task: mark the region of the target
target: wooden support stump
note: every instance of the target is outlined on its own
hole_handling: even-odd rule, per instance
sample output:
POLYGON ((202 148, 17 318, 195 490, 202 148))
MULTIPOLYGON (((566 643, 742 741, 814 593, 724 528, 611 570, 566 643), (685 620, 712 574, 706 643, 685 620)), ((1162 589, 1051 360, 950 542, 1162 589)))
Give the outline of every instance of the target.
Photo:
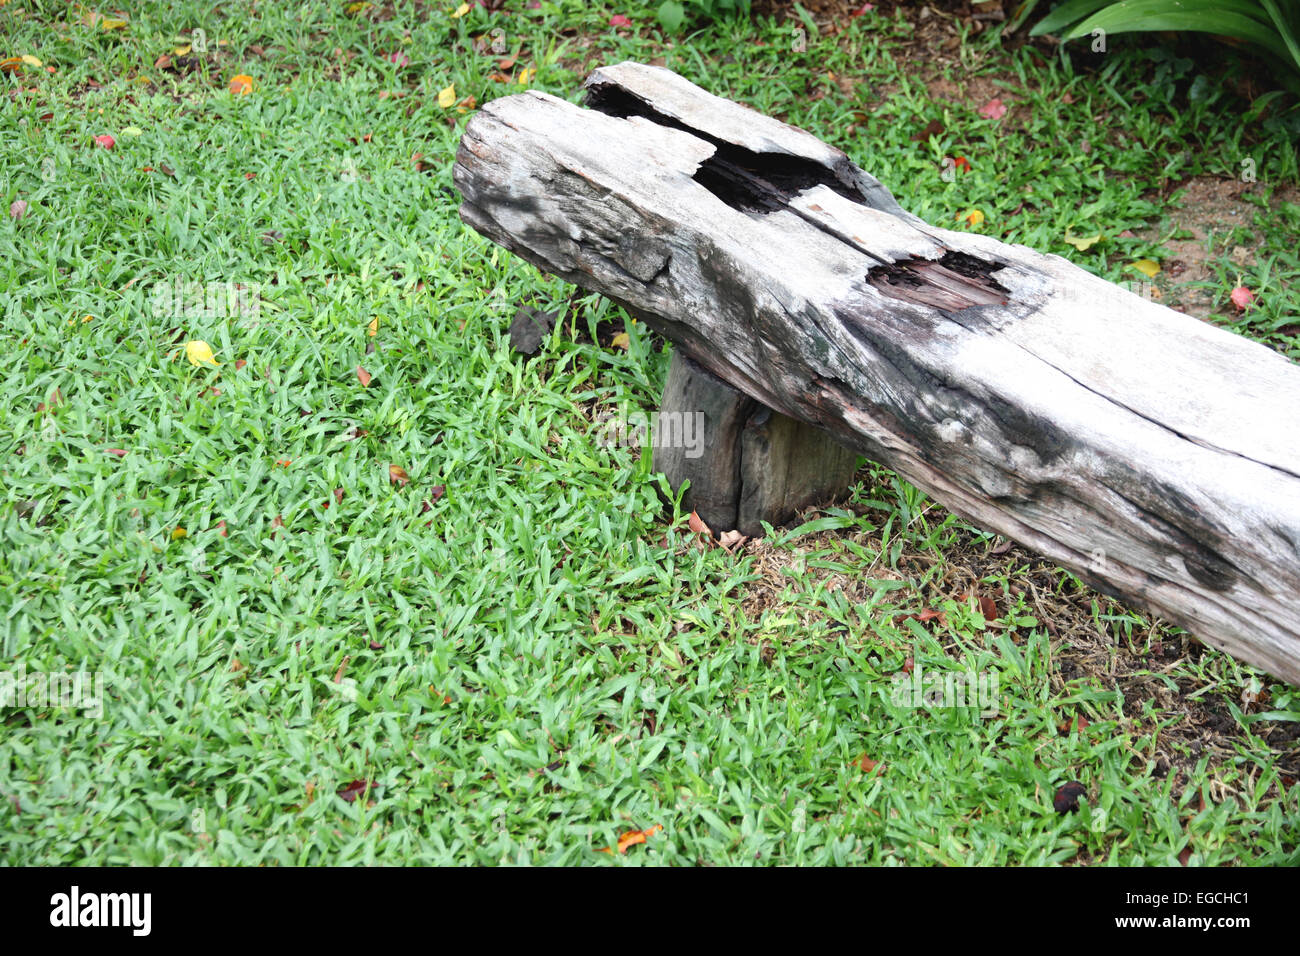
POLYGON ((670 71, 628 62, 598 70, 587 81, 587 109, 536 91, 492 100, 468 122, 453 169, 465 223, 543 269, 631 309, 699 365, 766 408, 825 430, 845 445, 887 466, 965 519, 1011 538, 1070 569, 1100 590, 1156 612, 1212 644, 1295 684, 1300 675, 1300 367, 1264 346, 1144 299, 1057 257, 972 232, 934 227, 905 212, 879 182, 818 138, 702 90, 670 71))
POLYGON ((750 537, 764 534, 763 521, 775 527, 785 524, 804 508, 841 497, 852 482, 858 455, 840 445, 824 430, 773 411, 726 384, 681 353, 675 351, 661 401, 658 425, 670 435, 699 437, 698 442, 656 438, 652 466, 665 474, 675 491, 690 480, 683 502, 717 532, 735 529, 750 537))

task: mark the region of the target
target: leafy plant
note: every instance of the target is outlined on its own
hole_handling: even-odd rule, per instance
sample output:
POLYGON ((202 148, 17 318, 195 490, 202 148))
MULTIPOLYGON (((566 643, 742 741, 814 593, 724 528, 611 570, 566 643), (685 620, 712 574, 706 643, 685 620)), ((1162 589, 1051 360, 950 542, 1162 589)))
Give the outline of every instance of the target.
POLYGON ((1065 41, 1094 35, 1097 30, 1112 33, 1155 31, 1193 31, 1228 37, 1252 44, 1278 60, 1296 76, 1290 82, 1300 84, 1300 7, 1290 6, 1284 12, 1281 0, 1069 0, 1040 20, 1030 32, 1033 36, 1059 32, 1065 41))
MULTIPOLYGON (((748 13, 750 9, 750 0, 686 0, 686 3, 693 7, 699 15, 711 19, 735 13, 748 13)), ((658 19, 665 29, 672 31, 678 30, 686 19, 686 6, 676 0, 665 0, 658 9, 658 19)))

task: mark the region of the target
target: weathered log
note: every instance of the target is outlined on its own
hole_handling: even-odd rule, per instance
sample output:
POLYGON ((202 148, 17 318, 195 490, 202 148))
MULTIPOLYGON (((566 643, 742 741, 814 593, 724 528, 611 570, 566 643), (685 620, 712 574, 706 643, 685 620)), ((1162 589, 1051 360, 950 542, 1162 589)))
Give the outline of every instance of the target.
POLYGON ((1300 676, 1300 367, 1265 347, 1134 295, 1057 257, 986 237, 929 226, 902 211, 884 188, 841 153, 811 135, 707 93, 667 70, 628 63, 596 71, 588 81, 587 109, 535 91, 490 102, 467 126, 454 171, 464 222, 534 264, 632 309, 702 366, 771 409, 829 430, 841 442, 890 467, 966 519, 1014 539, 1074 571, 1098 589, 1160 613, 1208 642, 1295 684, 1300 676))
POLYGON ((688 433, 699 441, 655 441, 653 457, 654 470, 665 474, 674 490, 689 480, 683 503, 697 513, 713 531, 738 530, 749 537, 763 534, 762 521, 778 527, 793 518, 799 511, 814 504, 828 503, 846 492, 854 476, 857 457, 821 429, 773 411, 697 366, 690 358, 677 351, 673 356, 659 411, 659 423, 669 422, 682 436, 688 433), (700 421, 692 428, 680 427, 688 415, 700 421))

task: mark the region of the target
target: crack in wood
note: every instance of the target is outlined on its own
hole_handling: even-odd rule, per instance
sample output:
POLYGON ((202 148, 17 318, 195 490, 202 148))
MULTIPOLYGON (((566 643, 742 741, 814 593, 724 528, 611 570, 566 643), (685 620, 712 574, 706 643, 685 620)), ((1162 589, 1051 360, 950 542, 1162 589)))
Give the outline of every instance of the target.
POLYGON ((700 164, 693 178, 727 205, 740 211, 766 213, 785 208, 793 196, 821 184, 854 202, 870 206, 867 196, 818 161, 784 153, 754 151, 726 141, 658 112, 652 106, 626 90, 612 85, 589 87, 585 101, 587 108, 618 118, 641 117, 662 126, 687 132, 715 146, 715 153, 700 164))

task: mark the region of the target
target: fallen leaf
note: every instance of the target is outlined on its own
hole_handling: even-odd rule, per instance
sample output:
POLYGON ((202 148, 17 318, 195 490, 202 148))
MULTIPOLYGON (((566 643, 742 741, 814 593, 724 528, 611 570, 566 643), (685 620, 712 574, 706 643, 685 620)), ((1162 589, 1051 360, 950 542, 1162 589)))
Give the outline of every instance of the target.
POLYGON ((850 12, 849 16, 851 19, 859 17, 876 9, 873 3, 865 3, 860 7, 850 12))
POLYGON ((733 553, 749 539, 738 530, 733 529, 722 533, 719 537, 719 542, 724 549, 733 553))
POLYGON ((82 17, 80 22, 85 25, 94 27, 97 26, 101 29, 108 30, 124 29, 128 24, 128 20, 121 18, 114 18, 106 17, 96 12, 86 12, 82 17))
POLYGON ((954 159, 954 170, 970 171, 971 165, 968 159, 963 156, 956 156, 954 159))
POLYGON ((869 773, 876 769, 880 764, 880 762, 872 759, 864 753, 859 759, 850 762, 849 767, 855 766, 864 772, 869 773))
POLYGON ((361 366, 356 366, 356 375, 360 383, 364 387, 368 387, 373 379, 370 373, 361 366))
POLYGON ((1150 278, 1154 278, 1160 271, 1160 267, 1155 261, 1148 259, 1141 259, 1131 263, 1131 267, 1150 278))
POLYGON ((612 348, 621 348, 625 350, 629 349, 630 345, 630 340, 627 332, 621 332, 612 339, 610 344, 612 348))
POLYGON ((1255 296, 1253 292, 1248 288, 1242 285, 1238 285, 1230 292, 1230 299, 1238 311, 1244 311, 1253 304, 1255 296))
POLYGON ((711 529, 698 515, 695 511, 692 511, 688 519, 688 526, 693 533, 701 534, 712 535, 711 529))
POLYGON ((237 370, 241 369, 247 365, 246 360, 241 359, 237 359, 234 364, 235 369, 237 370))
POLYGON ((174 56, 186 56, 191 52, 192 46, 188 44, 174 48, 174 56))
POLYGON ((179 540, 187 536, 187 531, 184 527, 176 526, 171 533, 171 540, 179 540))
POLYGON ((1054 794, 1053 807, 1059 815, 1077 810, 1079 798, 1086 793, 1086 788, 1076 780, 1062 785, 1054 794))
POLYGON ((94 137, 94 142, 99 146, 106 149, 112 149, 115 145, 115 140, 110 134, 102 134, 94 137))
POLYGON ((931 120, 918 132, 914 134, 909 138, 913 141, 926 142, 933 136, 940 136, 945 130, 943 123, 938 120, 931 120))
POLYGON ((377 335, 379 320, 377 316, 374 316, 368 326, 368 334, 371 338, 377 335))
POLYGON ((396 51, 386 56, 388 61, 400 67, 406 67, 410 65, 410 59, 404 51, 396 51))
POLYGON ((363 11, 370 6, 370 2, 354 2, 346 5, 345 8, 345 13, 355 16, 363 11))
POLYGON ((373 781, 363 780, 354 780, 349 782, 337 791, 337 795, 342 798, 345 802, 352 803, 361 795, 375 788, 373 781))
POLYGON ((185 343, 184 349, 189 362, 196 367, 202 364, 221 365, 215 359, 212 349, 204 340, 193 340, 185 343))
POLYGON ((30 66, 39 68, 43 65, 41 60, 33 55, 29 54, 25 54, 20 57, 20 59, 23 63, 30 66))
POLYGON ((126 449, 112 448, 106 448, 105 452, 120 458, 124 457, 128 453, 126 449))
POLYGON ((1193 851, 1190 843, 1179 853, 1178 857, 1179 863, 1184 867, 1189 865, 1193 851))
POLYGON ((1064 735, 1068 735, 1071 731, 1076 729, 1081 732, 1090 726, 1090 722, 1083 715, 1075 715, 1057 725, 1058 732, 1064 735))
POLYGON ((127 126, 122 130, 122 134, 134 137, 142 136, 143 132, 140 128, 132 126, 127 126))
MULTIPOLYGON (((620 854, 626 853, 627 849, 634 845, 646 843, 649 837, 663 830, 662 825, 657 824, 647 829, 630 831, 623 834, 618 838, 617 849, 620 854)), ((610 853, 614 852, 610 847, 601 848, 598 852, 610 853)))
POLYGON ((527 86, 536 73, 536 68, 526 68, 519 72, 518 81, 518 85, 527 86))
POLYGON ((461 3, 450 16, 453 20, 465 16, 470 11, 470 7, 468 3, 461 3))
POLYGON ((1063 241, 1073 246, 1080 251, 1085 251, 1093 245, 1102 240, 1103 236, 1099 233, 1089 237, 1074 237, 1067 231, 1066 235, 1063 237, 1063 241))
POLYGON ((15 74, 21 74, 23 65, 22 58, 17 56, 6 57, 0 60, 0 72, 15 74))
POLYGON ((216 522, 215 527, 218 530, 221 537, 228 537, 228 533, 225 520, 223 519, 216 522))
POLYGON ((1000 98, 995 98, 979 109, 978 114, 982 117, 994 120, 999 119, 1006 114, 1007 108, 1003 103, 1000 98))
POLYGON ((19 199, 12 202, 9 208, 9 213, 10 217, 16 220, 21 220, 27 214, 29 206, 27 201, 19 199))
POLYGON ((981 210, 973 209, 964 214, 959 214, 957 218, 959 221, 964 220, 972 227, 982 224, 985 220, 985 216, 981 210))
POLYGON ((405 469, 400 466, 393 464, 389 464, 389 472, 390 482, 401 487, 406 486, 410 481, 409 475, 405 469))
POLYGON ((445 109, 450 108, 456 103, 456 97, 454 83, 444 88, 439 92, 437 100, 439 107, 445 109))
POLYGON ((252 91, 254 86, 254 81, 252 77, 244 74, 239 74, 231 78, 229 85, 229 93, 240 96, 246 95, 252 91))
POLYGON ((609 24, 617 28, 620 27, 629 27, 632 25, 632 21, 626 16, 618 13, 610 18, 609 24))
POLYGON ((915 620, 921 623, 926 623, 932 620, 937 620, 940 626, 947 627, 946 613, 927 608, 916 614, 905 615, 901 620, 915 620))
POLYGON ((422 503, 421 514, 426 513, 431 510, 436 503, 445 493, 446 488, 445 485, 436 485, 431 488, 430 497, 422 503))

